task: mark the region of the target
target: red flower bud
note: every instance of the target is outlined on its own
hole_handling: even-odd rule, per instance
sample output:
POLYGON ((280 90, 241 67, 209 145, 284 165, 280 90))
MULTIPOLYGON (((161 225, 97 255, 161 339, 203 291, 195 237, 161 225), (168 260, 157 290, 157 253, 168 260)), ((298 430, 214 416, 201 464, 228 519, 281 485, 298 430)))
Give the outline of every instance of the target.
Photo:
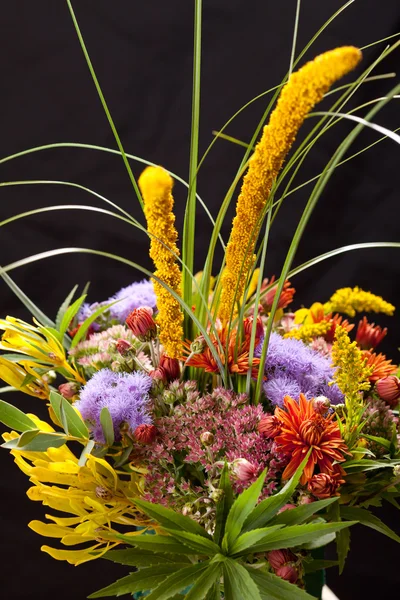
POLYGON ((144 444, 149 444, 154 441, 157 435, 158 431, 154 425, 142 424, 135 429, 134 436, 136 439, 144 444))
POLYGON ((377 381, 376 386, 376 390, 380 397, 392 407, 394 407, 397 405, 400 398, 400 379, 394 375, 390 375, 377 381))
POLYGON ((267 559, 271 566, 274 570, 278 569, 284 565, 289 562, 296 562, 297 558, 290 550, 285 549, 281 550, 273 550, 267 553, 267 559))
POLYGON ((326 499, 338 495, 337 491, 340 486, 345 481, 342 479, 340 479, 341 476, 338 472, 336 476, 326 473, 320 473, 313 476, 308 483, 308 491, 312 493, 316 497, 320 499, 326 499))
POLYGON ((237 477, 237 479, 244 482, 251 481, 258 473, 258 469, 251 463, 247 460, 243 458, 239 458, 234 460, 232 466, 233 466, 232 470, 233 474, 237 477))
POLYGON ((153 370, 149 373, 150 377, 155 380, 160 380, 166 383, 167 381, 167 379, 165 371, 162 367, 158 367, 157 369, 153 370))
POLYGON ((157 334, 157 327, 152 315, 153 315, 153 310, 149 307, 140 307, 130 313, 125 321, 127 325, 138 339, 144 342, 155 338, 157 334))
POLYGON ((160 357, 159 367, 162 368, 168 381, 173 381, 180 378, 181 373, 180 371, 180 367, 178 359, 167 357, 165 354, 160 357))
POLYGON ((69 400, 72 400, 77 394, 79 390, 80 385, 74 382, 66 382, 68 383, 59 384, 58 389, 61 395, 65 398, 69 400))
POLYGON ((132 347, 130 343, 127 341, 122 339, 118 339, 116 343, 116 350, 117 350, 119 354, 123 356, 127 354, 132 347))
POLYGON ((293 584, 294 584, 298 581, 299 575, 297 569, 292 565, 287 564, 281 567, 276 570, 275 573, 277 576, 293 584))
POLYGON ((281 431, 281 423, 277 417, 273 415, 264 416, 260 421, 258 425, 258 432, 267 438, 273 438, 278 435, 281 431))

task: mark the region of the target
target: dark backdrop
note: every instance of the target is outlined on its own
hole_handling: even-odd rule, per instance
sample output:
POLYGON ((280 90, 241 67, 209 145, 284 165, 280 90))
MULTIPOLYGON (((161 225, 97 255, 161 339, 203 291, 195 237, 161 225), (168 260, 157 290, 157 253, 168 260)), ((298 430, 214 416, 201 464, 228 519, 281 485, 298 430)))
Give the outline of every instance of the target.
MULTIPOLYGON (((190 114, 193 1, 181 0, 135 2, 131 0, 75 0, 75 9, 95 68, 126 150, 166 167, 187 179, 190 130, 190 114)), ((78 142, 116 148, 76 38, 66 3, 61 0, 15 0, 2 4, 0 68, 2 92, 0 96, 0 156, 7 156, 35 146, 60 142, 78 142)), ((203 49, 200 152, 204 152, 213 135, 236 110, 254 96, 280 82, 288 67, 296 3, 292 0, 269 1, 253 0, 205 0, 203 49)), ((397 176, 400 152, 394 143, 385 141, 337 170, 311 220, 296 259, 296 264, 339 246, 355 242, 399 240, 397 176)), ((84 599, 86 595, 125 573, 125 569, 99 561, 75 569, 40 552, 40 544, 55 541, 42 539, 27 528, 27 521, 44 516, 45 508, 29 501, 24 493, 28 486, 27 478, 14 467, 11 457, 1 452, 1 598, 84 599)), ((125 256, 150 268, 146 236, 121 221, 94 213, 72 210, 29 217, 1 228, 1 265, 50 249, 72 246, 94 248, 125 256)), ((0 164, 0 181, 56 180, 73 182, 91 188, 143 220, 122 161, 116 156, 92 150, 58 148, 31 154, 0 164)), ((71 286, 91 280, 90 300, 100 300, 142 276, 128 267, 106 259, 85 254, 60 256, 17 269, 12 275, 26 293, 52 317, 71 286)), ((346 253, 308 270, 293 281, 298 291, 297 304, 327 299, 337 287, 358 285, 382 295, 396 305, 400 289, 397 251, 380 249, 346 253)), ((355 528, 348 567, 339 581, 334 570, 328 574, 330 584, 342 600, 391 596, 399 584, 397 544, 373 532, 355 528)), ((306 58, 343 44, 365 45, 400 31, 400 6, 398 0, 356 0, 320 37, 306 58)), ((0 189, 1 219, 35 208, 60 204, 89 204, 107 207, 84 191, 63 185, 30 185, 0 189)), ((220 139, 206 160, 199 175, 199 192, 215 215, 243 154, 243 148, 220 139)), ((288 199, 273 229, 267 262, 268 274, 279 273, 297 219, 310 191, 310 185, 288 199)), ((303 0, 297 49, 301 48, 342 2, 335 0, 303 0)), ((309 157, 296 180, 299 184, 318 173, 352 125, 344 122, 324 136, 309 157)), ((266 97, 252 104, 227 130, 230 135, 248 141, 266 106, 266 97)), ((200 268, 208 245, 210 225, 200 208, 197 220, 196 268, 200 268)), ((366 84, 357 93, 354 106, 385 94, 398 79, 366 84)), ((1 283, 1 314, 30 317, 5 285, 1 283)), ((382 321, 391 327, 384 349, 398 361, 396 338, 399 317, 382 321)), ((395 102, 379 114, 376 121, 393 129, 400 125, 395 102)), ((175 193, 178 228, 182 223, 185 189, 177 183, 175 193)), ((395 51, 376 73, 397 71, 400 53, 395 51)), ((20 407, 43 414, 43 407, 29 397, 17 397, 20 407)), ((366 50, 363 66, 370 64, 385 47, 382 43, 366 50)), ((364 132, 356 143, 356 150, 377 139, 377 133, 364 132)), ((398 516, 389 508, 384 512, 387 522, 398 529, 398 516)), ((137 177, 142 167, 135 161, 131 164, 137 177)), ((226 239, 231 225, 227 221, 222 232, 226 239)))

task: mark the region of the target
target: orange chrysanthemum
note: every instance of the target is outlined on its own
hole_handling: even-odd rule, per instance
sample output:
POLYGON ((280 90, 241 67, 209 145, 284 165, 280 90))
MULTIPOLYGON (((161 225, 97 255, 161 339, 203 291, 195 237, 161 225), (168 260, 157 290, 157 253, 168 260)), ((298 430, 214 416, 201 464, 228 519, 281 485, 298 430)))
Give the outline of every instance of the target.
POLYGON ((397 372, 397 368, 390 359, 386 359, 385 355, 381 353, 377 354, 375 352, 366 350, 367 351, 363 351, 363 357, 367 359, 366 364, 367 367, 372 367, 373 369, 372 373, 369 377, 369 381, 372 383, 376 383, 378 380, 393 374, 397 372))
MULTIPOLYGON (((214 346, 217 351, 223 365, 227 364, 230 373, 241 374, 246 374, 250 367, 249 361, 252 321, 254 320, 250 317, 244 321, 243 325, 244 333, 244 338, 241 342, 237 343, 237 330, 232 331, 228 341, 228 331, 226 327, 222 327, 218 334, 219 341, 223 349, 222 353, 217 339, 215 335, 209 335, 214 346), (227 354, 224 353, 227 347, 227 354)), ((215 373, 219 371, 218 365, 208 345, 202 352, 194 354, 186 361, 186 365, 204 369, 206 372, 215 373)), ((258 345, 263 329, 260 319, 258 317, 255 343, 255 347, 258 345)), ((252 365, 252 376, 257 377, 259 363, 261 359, 253 358, 252 365)), ((190 341, 185 344, 186 353, 192 354, 190 350, 190 341)))
POLYGON ((341 437, 338 425, 334 420, 336 415, 324 416, 316 412, 312 401, 307 400, 305 395, 301 394, 298 402, 289 396, 284 397, 285 410, 277 407, 274 414, 281 423, 281 432, 274 438, 278 451, 291 457, 282 475, 282 479, 289 479, 296 471, 311 448, 311 452, 300 480, 300 484, 306 484, 312 477, 317 464, 321 473, 332 473, 334 469, 334 464, 345 460, 343 453, 347 451, 347 446, 341 437))
POLYGON ((356 334, 356 340, 358 344, 361 349, 369 350, 376 347, 384 338, 387 334, 387 328, 382 328, 374 323, 369 323, 365 315, 362 320, 359 322, 356 334))

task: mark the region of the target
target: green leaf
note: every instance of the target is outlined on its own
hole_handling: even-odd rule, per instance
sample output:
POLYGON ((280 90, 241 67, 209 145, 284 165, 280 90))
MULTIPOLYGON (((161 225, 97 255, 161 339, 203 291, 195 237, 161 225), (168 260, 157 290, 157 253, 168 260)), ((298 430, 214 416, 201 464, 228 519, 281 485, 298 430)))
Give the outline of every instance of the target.
POLYGON ((37 428, 37 426, 32 419, 31 419, 24 413, 20 410, 14 406, 0 399, 0 422, 2 423, 11 429, 19 432, 23 432, 29 430, 33 430, 37 428))
POLYGON ((74 336, 71 343, 71 349, 73 349, 85 336, 91 325, 98 317, 109 309, 113 305, 120 301, 116 300, 106 305, 100 307, 82 323, 81 324, 78 330, 74 336))
POLYGON ((76 315, 79 311, 86 297, 85 294, 79 298, 70 306, 68 308, 63 315, 59 329, 60 334, 63 336, 65 335, 71 322, 76 315))
POLYGON ((147 600, 166 600, 195 582, 208 567, 209 561, 202 563, 198 563, 182 569, 166 578, 147 598, 147 600))
POLYGON ((390 450, 391 445, 390 441, 384 438, 371 435, 368 435, 363 433, 363 438, 373 441, 383 446, 388 450, 390 450))
POLYGON ((336 543, 339 566, 339 574, 342 574, 344 567, 346 558, 350 548, 350 531, 347 529, 336 532, 336 543))
POLYGON ((98 598, 110 596, 120 596, 126 594, 131 594, 135 592, 144 591, 157 587, 171 572, 175 571, 179 572, 182 567, 182 564, 169 564, 167 565, 159 565, 156 567, 150 567, 131 574, 96 592, 87 597, 90 598, 98 598))
POLYGON ((131 501, 145 513, 164 527, 171 530, 176 530, 174 529, 185 531, 211 539, 209 535, 202 526, 192 519, 159 504, 155 504, 144 500, 135 498, 131 501))
POLYGON ((309 562, 304 561, 303 566, 305 574, 309 574, 335 566, 339 566, 339 562, 334 560, 326 560, 320 559, 316 560, 314 559, 309 562))
POLYGON ((214 540, 216 543, 221 544, 220 543, 225 531, 226 520, 233 502, 233 492, 229 474, 229 469, 226 462, 221 474, 221 475, 218 489, 222 490, 223 494, 222 498, 217 503, 216 510, 214 540))
POLYGON ((0 266, 0 275, 9 287, 28 310, 40 323, 46 326, 54 327, 54 322, 43 313, 21 289, 6 272, 3 272, 0 266))
POLYGON ((15 440, 11 440, 1 445, 1 447, 6 448, 16 449, 26 451, 32 451, 39 452, 47 450, 50 447, 58 448, 65 444, 67 440, 65 436, 57 434, 44 433, 40 433, 25 445, 23 446, 18 446, 19 438, 15 440))
POLYGON ((208 592, 205 598, 205 600, 220 600, 221 598, 221 587, 219 582, 216 582, 208 592))
POLYGON ((248 488, 238 496, 231 508, 228 515, 225 527, 225 534, 222 543, 224 550, 229 551, 233 543, 239 535, 246 519, 253 509, 259 498, 266 476, 266 471, 265 469, 258 479, 248 488))
POLYGON ((21 448, 28 444, 31 440, 33 440, 40 432, 39 428, 34 430, 28 430, 21 434, 19 438, 18 439, 17 448, 21 448))
POLYGON ((315 600, 315 598, 302 589, 282 579, 271 573, 254 569, 250 567, 246 567, 251 579, 257 584, 262 600, 315 600))
POLYGON ((274 518, 271 524, 277 524, 294 525, 301 524, 314 514, 338 500, 338 497, 335 497, 313 502, 309 504, 304 504, 292 509, 281 512, 274 518))
POLYGON ((92 451, 95 445, 95 444, 94 440, 89 440, 85 447, 83 449, 79 459, 78 464, 81 467, 85 466, 88 457, 92 451))
POLYGON ((356 507, 340 506, 340 514, 342 518, 350 520, 356 520, 361 524, 371 528, 385 535, 400 544, 400 537, 386 525, 381 520, 366 509, 356 507))
POLYGON ((154 552, 183 554, 186 555, 192 555, 197 553, 193 549, 178 542, 173 538, 169 536, 154 535, 150 535, 142 534, 144 535, 129 536, 119 535, 118 537, 128 544, 147 550, 150 550, 154 552))
POLYGON ((331 543, 332 542, 336 539, 336 534, 334 533, 328 533, 320 536, 314 540, 305 544, 302 544, 302 549, 309 550, 313 550, 324 547, 331 543))
POLYGON ((207 595, 209 591, 220 578, 221 574, 221 561, 216 562, 212 562, 209 566, 198 578, 196 582, 189 592, 185 596, 185 600, 203 600, 207 595))
POLYGON ((236 561, 228 558, 223 562, 224 584, 224 594, 225 600, 262 600, 258 587, 250 576, 247 570, 240 564, 236 561))
POLYGON ((220 547, 212 541, 202 536, 185 531, 171 530, 165 529, 165 531, 178 540, 190 548, 194 550, 199 554, 210 556, 216 555, 221 553, 220 547))
POLYGON ((138 568, 151 566, 159 564, 166 564, 190 561, 182 555, 168 554, 169 555, 158 554, 154 552, 137 548, 129 548, 129 549, 109 551, 102 557, 113 562, 138 568))
POLYGON ((230 550, 230 554, 235 554, 240 553, 250 547, 255 545, 261 540, 265 539, 274 532, 285 526, 283 525, 277 525, 273 526, 252 530, 241 535, 237 539, 233 544, 230 550))
POLYGON ((89 433, 88 429, 80 415, 67 400, 63 397, 61 397, 61 401, 60 414, 64 413, 68 432, 70 435, 81 439, 89 439, 89 433))
POLYGON ((114 442, 114 428, 111 416, 109 411, 107 407, 103 407, 100 414, 100 421, 102 429, 107 446, 112 446, 114 442))
POLYGON ((68 308, 69 307, 79 285, 75 285, 74 287, 65 299, 59 308, 57 314, 55 324, 57 330, 59 331, 60 329, 62 320, 68 308))
POLYGON ((243 531, 248 531, 256 528, 260 528, 265 526, 291 498, 303 472, 304 468, 307 463, 310 452, 310 450, 303 461, 299 466, 296 472, 290 480, 285 485, 280 492, 260 502, 248 516, 244 524, 243 531))
POLYGON ((400 460, 390 460, 382 461, 366 459, 362 459, 360 460, 352 460, 342 463, 343 468, 349 473, 364 472, 384 468, 392 468, 397 465, 400 464, 400 460))
POLYGON ((247 553, 265 552, 277 549, 296 547, 319 538, 321 534, 334 533, 357 523, 352 521, 345 522, 321 523, 290 526, 275 532, 271 535, 265 537, 265 541, 263 540, 248 549, 247 553))

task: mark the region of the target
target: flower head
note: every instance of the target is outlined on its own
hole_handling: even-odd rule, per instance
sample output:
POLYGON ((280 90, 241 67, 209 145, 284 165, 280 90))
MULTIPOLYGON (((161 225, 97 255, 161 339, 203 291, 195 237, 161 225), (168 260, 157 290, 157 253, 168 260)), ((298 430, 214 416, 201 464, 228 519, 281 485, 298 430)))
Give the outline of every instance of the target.
POLYGON ((102 369, 91 378, 80 393, 80 400, 75 404, 84 419, 88 420, 92 424, 94 440, 104 443, 104 437, 100 420, 101 410, 105 407, 109 410, 114 428, 114 433, 117 440, 121 438, 120 429, 122 424, 126 423, 132 433, 142 424, 151 424, 151 420, 148 414, 148 394, 152 381, 150 377, 140 372, 132 373, 116 373, 108 369, 102 369))
POLYGON ((324 306, 326 312, 336 312, 348 314, 350 317, 354 317, 357 312, 368 312, 383 313, 391 316, 396 308, 387 302, 381 297, 363 290, 358 287, 352 288, 342 288, 336 291, 330 299, 324 306))
POLYGON ((361 59, 361 51, 353 47, 342 47, 323 54, 305 65, 298 71, 293 73, 281 92, 276 106, 271 114, 269 122, 264 128, 262 136, 249 163, 248 171, 244 178, 242 188, 237 201, 236 212, 226 250, 226 268, 222 276, 222 288, 219 315, 224 324, 228 321, 237 301, 242 297, 250 269, 254 261, 254 249, 264 210, 267 204, 272 186, 295 139, 297 134, 307 115, 317 103, 321 100, 332 84, 353 69, 361 59))
POLYGON ((334 420, 335 414, 325 417, 315 411, 312 401, 307 400, 305 395, 301 394, 298 402, 288 396, 284 399, 284 409, 277 407, 274 414, 282 424, 281 432, 274 440, 278 451, 290 457, 290 461, 283 473, 282 478, 289 479, 295 472, 307 454, 311 450, 308 460, 301 477, 300 481, 303 485, 312 478, 317 464, 321 473, 332 473, 334 462, 343 462, 345 459, 343 455, 347 448, 340 434, 339 426, 334 420))
POLYGON ((319 499, 325 499, 339 495, 338 489, 345 481, 343 477, 345 473, 343 469, 338 465, 334 465, 334 470, 330 473, 319 473, 314 475, 308 482, 308 491, 314 496, 319 499))
MULTIPOLYGON (((261 301, 262 306, 265 313, 267 314, 270 312, 277 290, 277 284, 272 287, 271 286, 275 280, 275 276, 272 276, 270 280, 266 279, 263 282, 262 286, 261 291, 267 287, 271 288, 262 296, 261 301)), ((283 288, 278 302, 277 309, 284 309, 292 303, 295 292, 295 288, 291 287, 290 281, 286 280, 284 283, 283 288)))
POLYGON ((369 382, 374 383, 378 381, 378 380, 393 374, 397 371, 397 367, 394 365, 390 359, 386 359, 385 355, 381 353, 377 354, 374 352, 367 350, 363 352, 363 356, 366 361, 366 367, 370 369, 369 382))
POLYGON ((390 375, 378 380, 376 383, 376 390, 382 400, 384 400, 389 406, 394 407, 399 403, 400 395, 400 379, 394 375, 390 375))
POLYGON ((149 307, 144 306, 139 308, 138 308, 131 312, 126 319, 126 323, 129 328, 138 339, 144 342, 153 339, 157 334, 157 327, 152 315, 153 315, 153 310, 149 307))
POLYGON ((155 274, 162 283, 154 280, 154 287, 159 312, 157 320, 160 327, 160 340, 164 347, 166 354, 172 358, 177 358, 181 356, 183 331, 183 314, 179 303, 163 284, 165 284, 180 296, 181 290, 181 273, 175 257, 179 255, 179 250, 176 244, 177 234, 174 223, 172 187, 173 181, 169 174, 160 167, 147 167, 140 176, 139 183, 143 198, 145 215, 147 222, 147 229, 151 236, 150 253, 156 268, 155 274))
POLYGON ((369 350, 374 348, 383 340, 387 333, 387 328, 382 329, 380 326, 376 326, 375 323, 369 323, 365 315, 358 325, 356 335, 356 340, 360 348, 365 350, 369 350))

